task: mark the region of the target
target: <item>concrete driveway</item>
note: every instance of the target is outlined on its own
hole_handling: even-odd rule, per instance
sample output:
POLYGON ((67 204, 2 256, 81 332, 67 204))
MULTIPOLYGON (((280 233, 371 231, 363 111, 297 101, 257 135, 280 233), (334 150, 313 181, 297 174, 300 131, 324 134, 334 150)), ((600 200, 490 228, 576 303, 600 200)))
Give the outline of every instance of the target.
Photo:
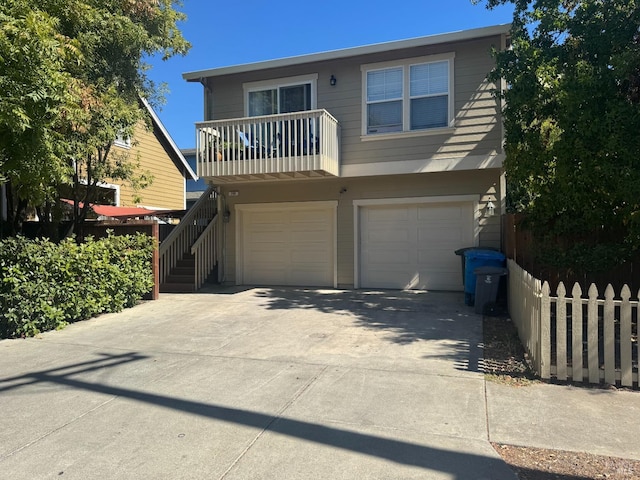
POLYGON ((484 380, 480 371, 482 319, 463 303, 463 294, 257 288, 220 290, 190 295, 168 295, 118 314, 109 314, 31 339, 0 341, 0 471, 5 479, 57 478, 70 479, 107 478, 132 479, 512 479, 516 478, 489 445, 484 380))

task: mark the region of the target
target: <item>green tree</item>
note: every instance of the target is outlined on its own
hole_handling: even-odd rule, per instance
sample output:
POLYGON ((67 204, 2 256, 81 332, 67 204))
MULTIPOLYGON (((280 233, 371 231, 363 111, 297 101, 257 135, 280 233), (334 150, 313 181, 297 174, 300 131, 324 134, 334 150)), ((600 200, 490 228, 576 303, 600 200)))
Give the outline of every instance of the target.
POLYGON ((131 136, 136 125, 147 118, 147 113, 140 103, 140 97, 155 101, 159 100, 159 88, 145 76, 149 67, 143 60, 151 55, 159 54, 165 59, 188 52, 189 45, 178 28, 178 23, 186 17, 173 7, 181 5, 177 0, 41 0, 35 3, 24 0, 8 0, 0 6, 4 36, 0 40, 0 75, 13 94, 6 102, 0 102, 0 176, 8 180, 13 218, 20 219, 27 205, 37 208, 43 219, 57 218, 54 213, 61 191, 71 192, 74 201, 73 218, 76 226, 86 218, 88 203, 95 200, 97 184, 106 179, 140 182, 133 174, 135 159, 112 155, 111 146, 117 136, 131 136), (31 26, 38 35, 19 33, 23 26, 31 26), (31 83, 23 83, 24 72, 34 75, 31 83), (23 52, 22 61, 12 61, 17 50, 23 52), (33 137, 43 138, 39 145, 30 141, 33 137), (21 114, 16 123, 15 111, 21 114), (40 70, 33 72, 34 63, 40 70))
POLYGON ((8 0, 0 6, 0 123, 0 182, 6 182, 9 217, 7 226, 0 223, 0 237, 4 230, 13 231, 20 228, 23 214, 29 202, 43 202, 51 192, 50 187, 62 180, 67 172, 64 165, 60 130, 62 113, 73 100, 67 87, 73 79, 65 69, 65 64, 79 61, 79 54, 76 43, 60 34, 58 20, 45 12, 32 10, 26 1, 8 0))
POLYGON ((640 2, 636 0, 487 0, 488 8, 512 2, 515 8, 511 34, 511 48, 494 54, 498 65, 492 74, 494 80, 503 79, 508 86, 498 94, 504 101, 505 149, 506 153, 505 168, 509 188, 508 199, 512 210, 526 213, 527 222, 537 241, 541 258, 547 264, 580 272, 606 269, 636 256, 640 247, 640 2))

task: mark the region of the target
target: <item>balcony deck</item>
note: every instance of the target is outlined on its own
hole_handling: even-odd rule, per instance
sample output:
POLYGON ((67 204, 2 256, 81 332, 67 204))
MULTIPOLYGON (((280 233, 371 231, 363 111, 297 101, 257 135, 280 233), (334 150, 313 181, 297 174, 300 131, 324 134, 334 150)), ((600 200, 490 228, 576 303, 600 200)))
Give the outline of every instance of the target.
POLYGON ((216 183, 338 176, 340 171, 339 152, 340 127, 336 119, 325 110, 314 110, 293 113, 202 122, 196 124, 197 134, 197 172, 199 176, 212 180, 216 183))

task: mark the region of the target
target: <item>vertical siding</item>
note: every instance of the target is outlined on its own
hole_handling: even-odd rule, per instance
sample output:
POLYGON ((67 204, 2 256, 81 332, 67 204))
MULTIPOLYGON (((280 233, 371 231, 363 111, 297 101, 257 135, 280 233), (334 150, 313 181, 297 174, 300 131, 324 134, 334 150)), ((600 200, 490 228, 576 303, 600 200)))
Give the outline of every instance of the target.
MULTIPOLYGON (((128 150, 130 161, 134 162, 139 161, 139 171, 147 171, 154 177, 150 186, 136 191, 128 183, 111 181, 120 185, 120 206, 134 206, 138 204, 146 206, 177 210, 185 208, 185 183, 184 176, 163 145, 155 132, 148 130, 142 122, 136 129, 135 137, 132 141, 132 148, 128 150), (135 202, 135 196, 140 197, 140 202, 135 202)), ((112 151, 122 153, 128 151, 114 146, 112 151)))
POLYGON ((235 223, 234 206, 238 204, 338 200, 337 221, 337 244, 338 284, 345 287, 354 286, 354 231, 353 200, 458 195, 477 195, 480 218, 475 226, 478 230, 479 244, 485 246, 500 247, 499 203, 494 200, 499 197, 499 171, 495 169, 474 172, 451 172, 359 178, 313 180, 270 183, 255 183, 223 187, 222 194, 232 217, 225 235, 225 282, 235 283, 235 223), (483 215, 487 201, 493 199, 496 206, 496 215, 488 218, 483 215), (228 197, 228 191, 236 191, 238 196, 228 197))

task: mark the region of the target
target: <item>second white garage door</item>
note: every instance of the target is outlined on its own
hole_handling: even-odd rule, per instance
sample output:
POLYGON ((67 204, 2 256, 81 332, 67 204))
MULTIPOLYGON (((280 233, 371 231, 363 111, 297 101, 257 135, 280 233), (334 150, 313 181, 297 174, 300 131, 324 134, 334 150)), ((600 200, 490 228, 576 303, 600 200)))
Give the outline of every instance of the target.
POLYGON ((473 202, 453 202, 451 203, 434 203, 364 206, 360 208, 360 286, 366 288, 420 289, 445 290, 462 290, 460 258, 453 253, 456 249, 473 245, 474 239, 473 202))
POLYGON ((239 263, 240 283, 252 285, 334 286, 335 256, 335 202, 308 202, 306 203, 250 205, 238 206, 240 214, 239 221, 239 263))

